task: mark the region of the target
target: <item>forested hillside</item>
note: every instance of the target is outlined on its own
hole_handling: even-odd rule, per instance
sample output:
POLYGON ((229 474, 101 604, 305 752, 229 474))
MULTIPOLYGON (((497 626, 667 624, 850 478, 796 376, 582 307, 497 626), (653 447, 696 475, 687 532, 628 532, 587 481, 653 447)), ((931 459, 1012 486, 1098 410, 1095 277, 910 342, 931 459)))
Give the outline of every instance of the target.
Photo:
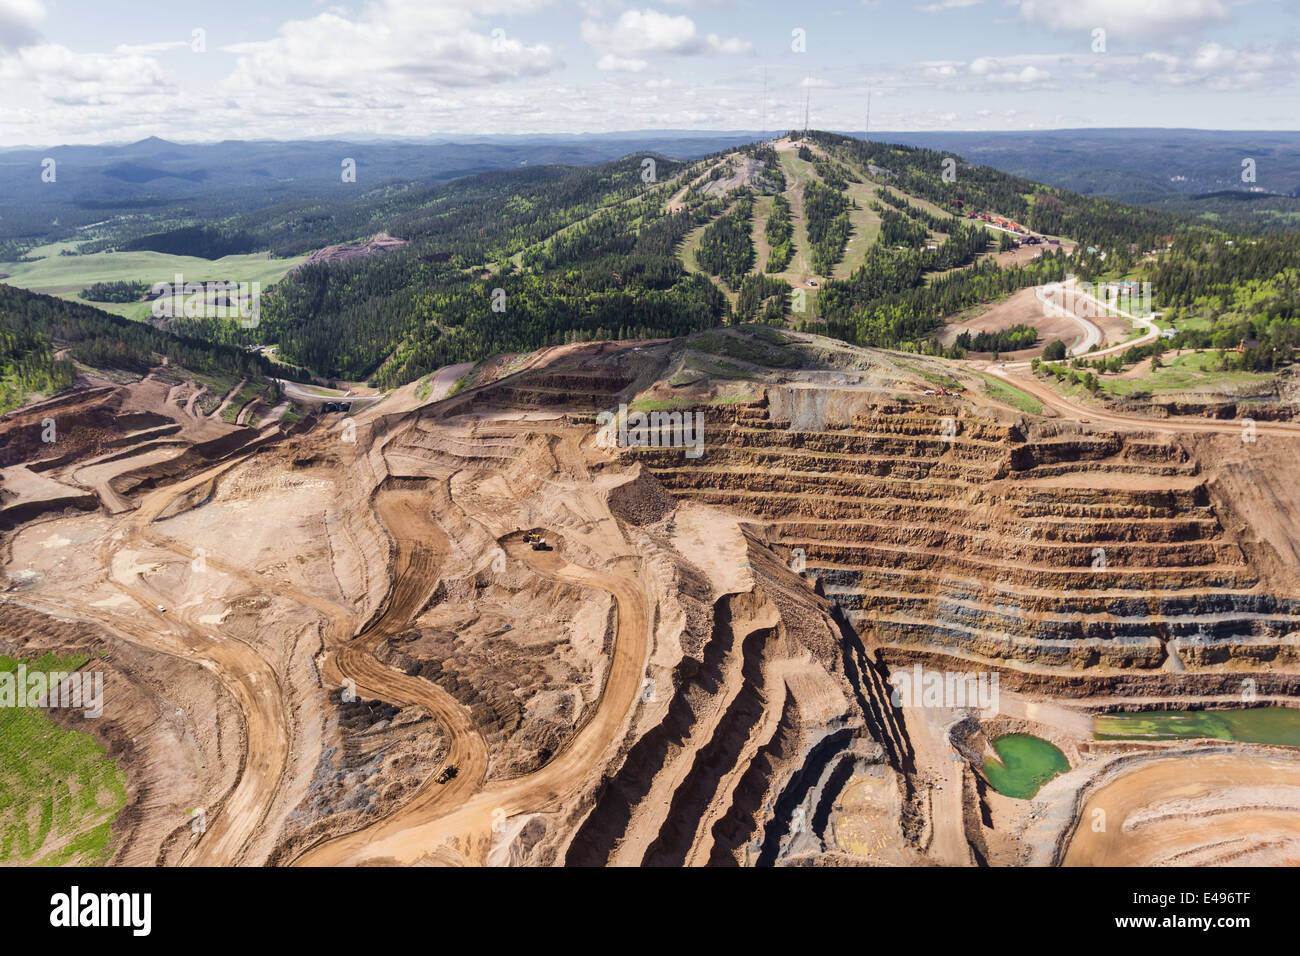
MULTIPOLYGON (((982 167, 960 166, 956 184, 942 182, 942 155, 814 132, 798 154, 813 172, 799 187, 788 182, 777 152, 764 144, 686 164, 660 160, 651 178, 638 157, 583 169, 548 168, 484 174, 425 190, 400 191, 376 205, 358 234, 382 230, 409 240, 409 246, 377 258, 306 266, 288 275, 263 302, 261 327, 253 331, 214 321, 177 323, 186 332, 224 343, 278 342, 283 357, 329 377, 368 380, 381 388, 403 384, 444 364, 575 340, 681 335, 734 319, 807 322, 808 312, 792 306, 789 283, 759 281, 759 274, 787 266, 795 243, 790 198, 798 187, 811 267, 826 278, 846 254, 861 183, 874 190, 882 229, 847 276, 814 290, 816 327, 860 344, 930 349, 942 316, 1035 283, 1063 277, 1074 266, 1056 252, 1027 267, 1005 270, 981 256, 1000 247, 981 224, 922 208, 911 196, 956 211, 955 199, 1020 219, 1039 231, 1081 236, 1108 248, 1150 243, 1181 228, 1175 217, 1053 190, 982 167), (685 238, 702 227, 693 254, 703 276, 686 271, 679 251, 685 238), (755 224, 755 196, 775 190, 766 219, 755 224), (770 261, 758 262, 753 235, 767 239, 770 261)), ((265 209, 236 227, 254 235, 270 221, 287 250, 294 235, 313 236, 319 223, 265 209)))
POLYGON ((1291 234, 1254 240, 1231 239, 1199 233, 1179 237, 1170 253, 1153 269, 1152 280, 1168 307, 1166 316, 1180 333, 1171 346, 1230 349, 1247 344, 1237 362, 1239 368, 1262 371, 1290 360, 1293 349, 1300 344, 1300 235, 1291 234))
MULTIPOLYGON (((813 132, 804 146, 757 144, 688 163, 635 156, 593 167, 548 167, 486 173, 436 185, 409 183, 372 190, 368 204, 300 201, 251 210, 211 227, 186 226, 156 233, 130 245, 214 255, 247 246, 300 252, 385 231, 408 242, 381 255, 308 264, 291 272, 261 298, 261 323, 251 330, 224 319, 175 319, 169 326, 180 338, 144 326, 108 325, 96 310, 61 312, 63 326, 14 337, 7 354, 14 380, 36 381, 62 375, 49 349, 67 343, 83 361, 144 368, 151 354, 167 354, 180 364, 214 362, 256 365, 249 346, 277 344, 281 360, 328 378, 369 381, 381 389, 401 385, 444 365, 567 342, 609 338, 678 336, 732 321, 790 322, 860 344, 939 352, 936 335, 945 317, 1038 283, 1134 266, 1151 249, 1178 238, 1153 278, 1181 315, 1227 309, 1236 324, 1184 333, 1263 339, 1295 321, 1295 239, 1251 245, 1192 231, 1181 218, 1070 193, 957 161, 955 182, 944 182, 942 154, 813 132), (1070 257, 1057 247, 1022 265, 1001 267, 992 257, 1011 248, 1010 238, 960 214, 981 209, 1018 220, 1033 231, 1079 239, 1082 249, 1070 257), (70 336, 67 315, 97 315, 88 328, 70 336), (209 352, 199 341, 224 346, 209 352)), ((93 293, 112 299, 120 284, 101 283, 93 293)))
POLYGON ((689 230, 720 215, 722 201, 703 202, 692 211, 668 217, 662 209, 682 164, 660 161, 655 179, 646 183, 640 158, 591 168, 531 170, 481 175, 408 199, 402 212, 382 225, 411 244, 381 257, 336 264, 312 264, 290 274, 263 300, 260 327, 251 331, 214 320, 177 323, 178 328, 209 339, 234 343, 277 342, 285 359, 304 364, 325 376, 369 380, 384 388, 404 384, 440 365, 572 340, 684 334, 720 323, 728 310, 724 295, 705 278, 687 274, 676 257, 676 248, 689 230))
POLYGON ((75 377, 75 360, 96 369, 113 369, 142 373, 164 360, 195 372, 224 372, 239 376, 289 375, 289 371, 272 365, 258 355, 240 349, 184 338, 142 323, 130 321, 84 305, 0 284, 0 412, 21 405, 28 393, 54 394, 72 384, 75 377), (56 354, 65 349, 67 354, 57 359, 56 354))
POLYGON ((955 201, 962 198, 965 208, 996 210, 1039 233, 1075 237, 1101 247, 1135 243, 1144 249, 1152 248, 1159 237, 1167 236, 1180 226, 1182 220, 1171 215, 1139 207, 1079 195, 1013 176, 989 167, 960 162, 959 157, 930 150, 859 140, 829 132, 809 133, 810 138, 832 153, 865 168, 870 164, 888 171, 874 178, 908 194, 923 198, 945 208, 955 209, 955 201), (954 181, 945 183, 942 173, 946 159, 955 160, 954 181))

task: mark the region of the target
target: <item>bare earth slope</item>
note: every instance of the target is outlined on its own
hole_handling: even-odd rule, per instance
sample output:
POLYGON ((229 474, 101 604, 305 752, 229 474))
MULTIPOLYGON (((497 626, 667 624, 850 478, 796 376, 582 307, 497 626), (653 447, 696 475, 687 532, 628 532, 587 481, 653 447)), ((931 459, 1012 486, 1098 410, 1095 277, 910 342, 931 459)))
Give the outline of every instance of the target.
POLYGON ((1095 741, 1090 728, 1095 711, 1232 704, 1249 678, 1260 702, 1289 705, 1300 687, 1292 487, 1300 428, 1261 425, 1258 449, 1240 449, 1239 427, 1102 419, 1097 426, 1024 415, 971 390, 928 396, 934 375, 966 375, 937 360, 856 349, 809 335, 725 329, 681 341, 557 346, 447 398, 377 400, 346 424, 329 418, 256 430, 189 417, 187 396, 141 384, 74 394, 61 405, 66 445, 40 443, 41 408, 8 423, 3 569, 11 652, 88 646, 106 651, 108 720, 83 724, 106 741, 129 774, 128 804, 115 825, 114 862, 185 864, 825 865, 1225 861, 1288 858, 1300 811, 1286 788, 1300 765, 1290 748, 1206 741, 1095 741), (983 770, 991 739, 1008 732, 1030 732, 1058 745, 1071 767, 1026 801, 997 794, 983 770), (890 679, 915 667, 999 677, 1001 693, 990 707, 891 701, 890 679), (701 415, 702 448, 627 446, 596 414, 625 405, 701 415), (1233 847, 1215 850, 1170 820, 1196 820, 1235 800, 1233 847), (1119 807, 1133 838, 1105 841, 1076 825, 1100 799, 1119 807), (1260 798, 1253 804, 1224 789, 1224 760, 1260 798), (1168 793, 1164 780, 1186 779, 1186 793, 1168 793))

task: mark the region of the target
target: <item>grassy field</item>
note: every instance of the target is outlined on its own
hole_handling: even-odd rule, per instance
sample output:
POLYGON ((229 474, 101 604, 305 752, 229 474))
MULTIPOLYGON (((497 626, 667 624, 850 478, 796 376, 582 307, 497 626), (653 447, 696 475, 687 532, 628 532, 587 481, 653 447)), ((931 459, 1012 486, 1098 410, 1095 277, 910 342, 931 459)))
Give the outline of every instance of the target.
POLYGON ((942 387, 950 391, 959 392, 966 388, 958 381, 950 376, 932 372, 909 365, 907 366, 913 370, 927 381, 934 385, 942 387))
POLYGON ((1190 352, 1175 358, 1163 359, 1164 366, 1134 378, 1102 378, 1102 386, 1107 394, 1117 397, 1126 397, 1136 392, 1149 392, 1153 394, 1185 392, 1212 392, 1226 394, 1264 385, 1273 378, 1273 374, 1236 371, 1216 371, 1217 351, 1190 352))
POLYGON ((707 272, 697 262, 696 255, 703 233, 711 223, 706 223, 689 232, 683 241, 679 254, 685 269, 690 272, 708 276, 707 272))
POLYGON ((264 395, 266 391, 266 386, 256 383, 248 383, 236 393, 223 411, 221 416, 223 420, 232 423, 236 422, 240 413, 253 399, 264 395))
MULTIPOLYGON (((58 726, 40 707, 0 706, 0 865, 98 865, 109 858, 112 821, 126 802, 125 775, 91 734, 58 726)), ((47 655, 26 663, 27 672, 71 672, 86 663, 87 657, 63 658, 47 655)), ((0 656, 0 672, 15 672, 20 661, 0 656)))
POLYGON ((633 401, 628 407, 629 412, 669 411, 696 407, 700 404, 697 400, 689 398, 679 398, 659 399, 641 398, 633 401))
POLYGON ((82 302, 124 317, 140 320, 150 317, 151 302, 117 303, 90 302, 78 294, 93 283, 119 280, 153 282, 172 281, 178 272, 187 281, 205 282, 212 281, 259 282, 264 291, 304 260, 305 256, 273 260, 267 253, 229 256, 215 260, 148 252, 109 252, 82 256, 51 254, 36 262, 0 263, 0 272, 9 274, 3 281, 14 286, 82 302))
POLYGON ((1043 414, 1043 407, 1040 401, 1020 389, 990 375, 980 372, 976 372, 985 383, 985 392, 995 399, 1030 414, 1039 415, 1043 414))
POLYGON ((846 194, 857 203, 858 208, 849 210, 849 217, 853 228, 843 257, 834 270, 834 278, 845 279, 864 262, 868 249, 877 242, 881 229, 881 217, 868 205, 876 200, 877 191, 875 185, 868 183, 850 183, 846 194))
POLYGON ((771 345, 755 340, 763 336, 757 330, 752 337, 728 335, 710 332, 697 334, 689 340, 689 347, 697 352, 702 352, 709 356, 731 358, 756 365, 773 368, 788 368, 798 363, 797 356, 783 348, 779 340, 767 338, 771 345))
POLYGON ((783 151, 778 154, 782 170, 787 179, 786 196, 790 203, 794 231, 793 235, 794 255, 786 270, 772 275, 786 280, 796 287, 804 286, 813 275, 806 224, 803 213, 802 185, 811 180, 818 178, 812 164, 799 158, 796 153, 783 151))
MULTIPOLYGON (((679 252, 679 257, 687 271, 708 277, 727 298, 734 309, 739 297, 738 290, 730 290, 723 281, 714 277, 699 264, 696 255, 704 233, 716 220, 696 228, 686 235, 679 252)), ((764 264, 764 260, 756 260, 755 268, 750 270, 761 269, 764 264)), ((728 214, 734 207, 734 203, 726 208, 719 218, 728 214)))
POLYGON ((765 232, 768 220, 771 214, 775 197, 774 195, 758 195, 755 199, 751 238, 753 242, 756 254, 755 273, 764 274, 772 249, 766 239, 765 232))

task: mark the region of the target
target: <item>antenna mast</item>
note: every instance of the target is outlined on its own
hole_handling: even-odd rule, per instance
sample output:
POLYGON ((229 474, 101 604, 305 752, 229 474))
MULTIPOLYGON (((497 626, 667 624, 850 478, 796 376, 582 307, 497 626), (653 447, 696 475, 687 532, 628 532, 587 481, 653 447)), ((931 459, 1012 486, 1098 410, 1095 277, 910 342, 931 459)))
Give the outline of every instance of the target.
POLYGON ((808 132, 811 89, 811 73, 809 73, 806 79, 805 86, 805 105, 803 129, 803 137, 806 141, 808 132))

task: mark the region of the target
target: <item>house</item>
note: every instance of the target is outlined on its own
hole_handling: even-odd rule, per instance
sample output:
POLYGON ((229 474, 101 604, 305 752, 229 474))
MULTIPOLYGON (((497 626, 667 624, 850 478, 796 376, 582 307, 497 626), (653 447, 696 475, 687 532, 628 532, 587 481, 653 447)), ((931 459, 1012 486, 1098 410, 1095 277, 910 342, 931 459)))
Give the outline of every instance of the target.
POLYGON ((1242 339, 1236 349, 1237 354, 1244 354, 1247 350, 1255 348, 1259 346, 1259 340, 1255 339, 1242 339))
POLYGON ((1161 331, 1161 338, 1168 340, 1170 340, 1176 337, 1178 333, 1177 329, 1171 328, 1161 331))

